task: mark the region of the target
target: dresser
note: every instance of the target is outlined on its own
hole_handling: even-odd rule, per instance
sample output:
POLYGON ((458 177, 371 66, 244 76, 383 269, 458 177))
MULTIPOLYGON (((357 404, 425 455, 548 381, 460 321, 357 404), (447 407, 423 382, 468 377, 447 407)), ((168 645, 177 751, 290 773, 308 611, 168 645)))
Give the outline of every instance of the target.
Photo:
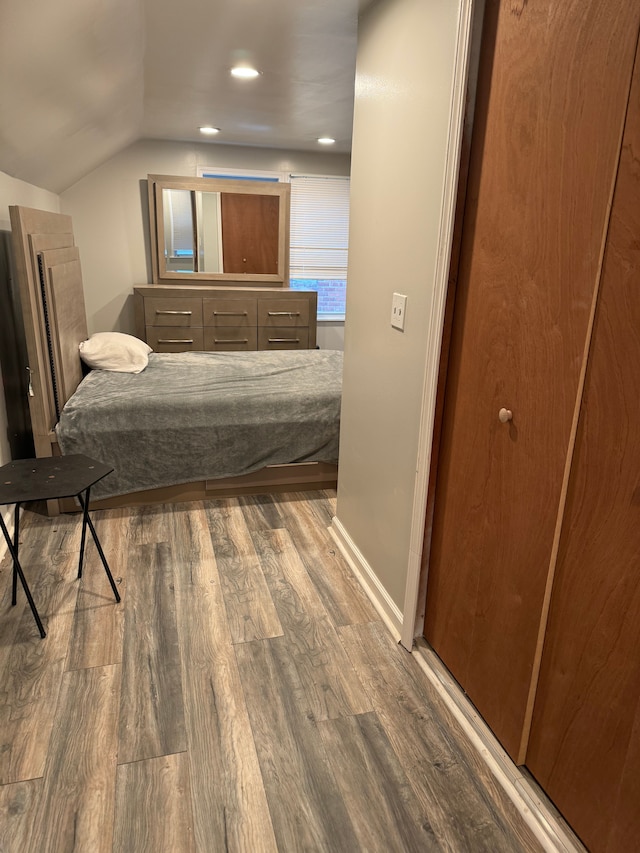
POLYGON ((193 286, 148 285, 134 287, 136 334, 157 352, 208 351, 234 351, 284 349, 307 349, 316 347, 317 292, 313 291, 301 291, 278 287, 227 287, 212 285, 193 286))

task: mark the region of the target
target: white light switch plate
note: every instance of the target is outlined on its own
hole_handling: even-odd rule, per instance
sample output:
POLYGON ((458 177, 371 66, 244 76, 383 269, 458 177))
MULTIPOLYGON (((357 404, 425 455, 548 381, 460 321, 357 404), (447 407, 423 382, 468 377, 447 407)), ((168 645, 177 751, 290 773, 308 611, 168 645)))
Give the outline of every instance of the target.
POLYGON ((392 300, 391 326, 399 330, 404 331, 407 296, 399 293, 394 292, 392 300))

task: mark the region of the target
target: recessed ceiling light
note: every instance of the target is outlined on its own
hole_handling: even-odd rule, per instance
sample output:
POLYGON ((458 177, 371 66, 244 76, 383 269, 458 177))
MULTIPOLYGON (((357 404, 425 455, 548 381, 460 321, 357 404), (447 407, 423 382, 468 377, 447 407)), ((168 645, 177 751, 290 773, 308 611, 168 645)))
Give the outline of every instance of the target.
POLYGON ((323 145, 330 145, 334 144, 336 140, 334 138, 328 137, 321 137, 317 139, 317 142, 323 145))
POLYGON ((214 135, 220 132, 219 128, 214 127, 210 126, 203 126, 199 128, 199 129, 202 134, 207 135, 214 135))
POLYGON ((231 73, 233 77, 244 79, 252 79, 259 76, 260 72, 254 68, 250 66, 246 65, 238 65, 231 69, 231 73))

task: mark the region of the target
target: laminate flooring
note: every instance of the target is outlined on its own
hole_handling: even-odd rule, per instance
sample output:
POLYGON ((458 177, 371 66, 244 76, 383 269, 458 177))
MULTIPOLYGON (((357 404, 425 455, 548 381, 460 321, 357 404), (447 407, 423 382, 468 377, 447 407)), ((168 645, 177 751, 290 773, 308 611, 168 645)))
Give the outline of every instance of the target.
POLYGON ((327 529, 335 509, 335 493, 320 491, 94 512, 93 519, 123 599, 116 606, 93 543, 89 542, 83 581, 75 580, 81 520, 76 514, 50 519, 32 508, 24 512, 20 556, 48 634, 41 641, 21 588, 17 607, 11 607, 11 561, 5 557, 0 570, 0 846, 2 853, 88 852, 177 853, 341 851, 483 851, 512 853, 542 849, 526 823, 490 775, 413 657, 393 640, 338 551, 327 529))

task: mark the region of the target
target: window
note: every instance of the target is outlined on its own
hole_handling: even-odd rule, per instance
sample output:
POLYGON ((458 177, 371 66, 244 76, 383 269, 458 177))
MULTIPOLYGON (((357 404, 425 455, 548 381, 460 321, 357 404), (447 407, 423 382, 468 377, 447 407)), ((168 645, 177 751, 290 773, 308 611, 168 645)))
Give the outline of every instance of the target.
POLYGON ((287 181, 289 176, 285 173, 242 169, 226 169, 210 167, 199 167, 197 170, 198 177, 224 179, 262 181, 270 182, 287 181))
POLYGON ((318 314, 326 316, 344 316, 345 310, 348 245, 349 211, 349 177, 301 175, 291 175, 290 272, 290 286, 295 289, 313 289, 318 291, 318 314))

